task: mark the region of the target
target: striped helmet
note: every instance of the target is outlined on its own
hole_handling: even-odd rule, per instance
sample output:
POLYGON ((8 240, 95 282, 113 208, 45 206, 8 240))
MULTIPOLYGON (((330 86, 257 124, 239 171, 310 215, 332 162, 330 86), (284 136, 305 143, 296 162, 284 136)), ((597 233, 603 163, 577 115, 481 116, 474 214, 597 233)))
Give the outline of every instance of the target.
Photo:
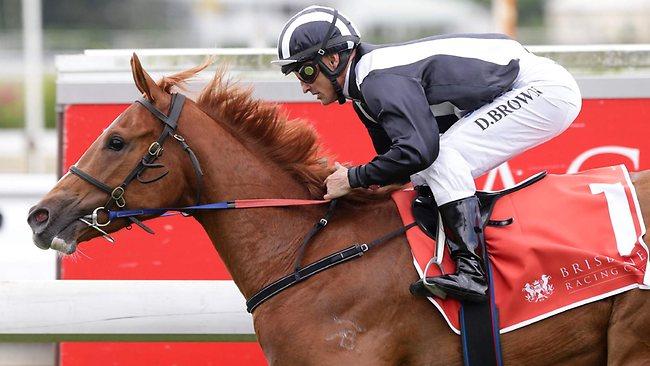
POLYGON ((328 53, 333 53, 353 49, 360 41, 360 35, 354 24, 346 17, 334 9, 317 5, 305 8, 288 20, 279 36, 278 45, 278 53, 279 59, 271 62, 275 64, 280 65, 284 74, 292 72, 301 62, 313 60, 328 53))

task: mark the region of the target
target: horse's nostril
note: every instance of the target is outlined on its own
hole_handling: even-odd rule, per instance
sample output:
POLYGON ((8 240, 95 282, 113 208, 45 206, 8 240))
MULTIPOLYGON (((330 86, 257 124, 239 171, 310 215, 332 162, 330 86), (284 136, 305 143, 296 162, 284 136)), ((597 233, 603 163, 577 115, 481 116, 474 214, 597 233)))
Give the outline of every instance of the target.
POLYGON ((34 216, 36 222, 40 224, 48 220, 49 215, 48 214, 45 210, 39 210, 34 216))
POLYGON ((29 218, 29 222, 33 225, 41 226, 42 225, 46 223, 49 219, 49 212, 48 210, 44 208, 40 208, 31 213, 29 218))

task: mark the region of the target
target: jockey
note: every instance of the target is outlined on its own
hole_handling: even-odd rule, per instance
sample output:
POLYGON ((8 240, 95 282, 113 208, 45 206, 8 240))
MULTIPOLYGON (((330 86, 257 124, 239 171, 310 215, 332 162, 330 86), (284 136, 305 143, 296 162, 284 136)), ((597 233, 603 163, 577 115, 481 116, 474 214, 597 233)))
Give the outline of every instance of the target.
POLYGON ((327 191, 326 200, 346 195, 353 188, 413 181, 413 185, 427 185, 435 197, 447 234, 447 244, 458 268, 456 273, 429 278, 426 286, 434 293, 443 293, 465 301, 485 301, 487 286, 482 260, 476 251, 482 239, 479 206, 474 179, 515 156, 556 136, 568 128, 581 109, 581 95, 575 80, 565 69, 551 60, 533 55, 517 42, 502 34, 465 34, 436 36, 400 44, 374 45, 360 42, 360 33, 348 18, 331 8, 311 5, 290 18, 280 34, 278 44, 279 64, 284 74, 296 73, 304 93, 311 92, 324 105, 351 100, 355 111, 368 131, 378 155, 369 163, 349 168, 336 164, 336 171, 326 179, 327 191))

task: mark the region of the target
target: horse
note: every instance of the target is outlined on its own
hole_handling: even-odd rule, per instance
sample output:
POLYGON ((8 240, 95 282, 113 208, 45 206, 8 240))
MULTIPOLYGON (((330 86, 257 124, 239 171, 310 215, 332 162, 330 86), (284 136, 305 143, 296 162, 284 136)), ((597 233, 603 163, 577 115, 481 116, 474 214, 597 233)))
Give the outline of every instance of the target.
MULTIPOLYGON (((112 122, 74 165, 108 187, 117 187, 146 154, 156 153, 158 168, 146 170, 120 192, 111 191, 114 201, 130 207, 180 207, 195 204, 199 188, 201 202, 214 202, 234 197, 239 199, 270 198, 315 199, 324 195, 323 181, 333 170, 319 144, 315 131, 307 121, 290 119, 278 106, 251 98, 251 90, 229 81, 221 68, 195 101, 186 98, 179 116, 177 134, 191 147, 204 175, 197 174, 184 146, 168 139, 162 155, 153 143, 166 127, 141 103, 134 103, 112 122), (157 173, 163 165, 167 173, 157 173)), ((269 365, 462 365, 461 342, 427 300, 410 294, 409 285, 418 279, 405 235, 399 235, 358 259, 329 269, 290 288, 260 305, 252 312, 256 336, 269 365)), ((637 365, 650 363, 650 311, 650 293, 633 290, 569 310, 545 320, 502 335, 503 363, 513 365, 637 365)), ((296 206, 194 213, 193 217, 207 233, 243 296, 247 298, 277 279, 291 273, 300 250, 302 237, 325 212, 324 206, 296 206)), ((106 203, 107 192, 68 171, 27 215, 35 244, 42 249, 54 248, 70 255, 78 244, 102 234, 78 220, 106 203)), ((369 193, 361 189, 340 200, 334 217, 305 253, 304 263, 309 263, 355 243, 367 243, 379 236, 402 226, 401 218, 386 192, 369 193)), ((170 90, 207 67, 208 63, 153 81, 134 53, 131 62, 135 85, 145 99, 161 111, 170 110, 174 98, 170 90)), ((650 170, 631 174, 646 222, 650 222, 650 170)), ((133 224, 125 219, 116 219, 103 228, 108 234, 133 224)))

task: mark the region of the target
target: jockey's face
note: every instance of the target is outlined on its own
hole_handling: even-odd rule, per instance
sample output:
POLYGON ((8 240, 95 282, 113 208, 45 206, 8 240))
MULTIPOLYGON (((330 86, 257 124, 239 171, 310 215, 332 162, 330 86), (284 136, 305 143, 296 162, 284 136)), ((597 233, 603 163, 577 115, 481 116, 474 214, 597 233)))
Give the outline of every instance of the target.
POLYGON ((331 83, 323 73, 320 73, 314 82, 310 84, 306 83, 299 79, 303 93, 309 92, 317 97, 317 98, 323 105, 327 105, 331 103, 337 99, 335 91, 333 86, 331 83))
MULTIPOLYGON (((307 83, 298 78, 300 82, 303 93, 309 92, 313 95, 315 95, 322 105, 327 105, 337 100, 337 96, 333 86, 329 79, 325 76, 323 72, 319 72, 317 77, 313 83, 307 83)), ((323 57, 323 61, 330 69, 334 69, 338 66, 339 58, 339 54, 331 54, 323 57)), ((343 86, 345 79, 345 71, 337 79, 340 85, 343 86)), ((320 64, 318 67, 322 67, 320 64)))

